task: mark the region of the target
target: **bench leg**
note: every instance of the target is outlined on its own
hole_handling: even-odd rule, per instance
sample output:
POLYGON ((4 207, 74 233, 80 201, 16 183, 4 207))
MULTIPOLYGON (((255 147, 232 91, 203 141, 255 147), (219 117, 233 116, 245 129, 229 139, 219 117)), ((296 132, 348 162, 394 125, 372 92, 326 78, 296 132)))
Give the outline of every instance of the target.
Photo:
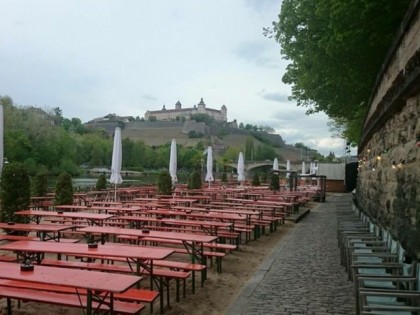
POLYGON ((167 295, 167 305, 169 309, 170 307, 170 286, 169 281, 171 280, 167 279, 166 279, 167 295))
POLYGON ((10 298, 7 298, 7 315, 12 315, 12 303, 10 298))
POLYGON ((194 295, 195 291, 195 272, 193 269, 192 274, 192 292, 194 295))

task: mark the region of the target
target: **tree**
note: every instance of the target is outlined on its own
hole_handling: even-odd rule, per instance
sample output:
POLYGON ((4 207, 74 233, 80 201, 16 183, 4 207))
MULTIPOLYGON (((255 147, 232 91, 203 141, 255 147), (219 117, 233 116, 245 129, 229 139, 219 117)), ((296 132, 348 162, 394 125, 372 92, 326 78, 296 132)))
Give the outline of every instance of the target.
POLYGON ((105 190, 107 187, 107 182, 106 178, 104 174, 100 174, 98 177, 96 184, 96 190, 105 190))
POLYGON ((164 195, 171 195, 172 193, 172 179, 168 171, 164 171, 160 173, 158 179, 158 190, 159 194, 164 195))
POLYGON ((274 191, 278 191, 280 189, 279 178, 278 174, 272 173, 271 175, 269 189, 274 191))
POLYGON ((259 186, 261 185, 258 173, 255 173, 252 180, 252 186, 259 186))
POLYGON ((69 205, 73 204, 73 191, 72 178, 70 174, 66 172, 63 172, 58 176, 55 191, 55 195, 54 204, 57 205, 69 205))
POLYGON ((15 215, 16 211, 28 209, 30 204, 30 179, 26 168, 22 163, 18 163, 10 163, 5 165, 2 172, 1 177, 1 215, 0 217, 2 222, 26 222, 25 216, 19 216, 15 215))
POLYGON ((244 157, 246 161, 250 161, 254 160, 254 140, 252 136, 248 136, 246 139, 244 157))
POLYGON ((38 172, 35 177, 34 182, 33 192, 35 196, 45 196, 48 191, 48 178, 46 172, 38 172))
POLYGON ((342 130, 342 136, 346 137, 354 143, 357 143, 370 94, 377 74, 409 4, 410 0, 395 1, 381 0, 342 1, 330 0, 318 1, 308 0, 283 0, 278 22, 273 22, 273 29, 265 29, 266 35, 273 35, 281 47, 281 54, 290 62, 282 79, 284 83, 292 85, 292 99, 296 101, 298 106, 304 106, 308 108, 307 113, 325 112, 342 130))
POLYGON ((188 189, 201 189, 202 185, 202 182, 200 172, 196 171, 194 171, 190 177, 189 180, 188 185, 188 189))

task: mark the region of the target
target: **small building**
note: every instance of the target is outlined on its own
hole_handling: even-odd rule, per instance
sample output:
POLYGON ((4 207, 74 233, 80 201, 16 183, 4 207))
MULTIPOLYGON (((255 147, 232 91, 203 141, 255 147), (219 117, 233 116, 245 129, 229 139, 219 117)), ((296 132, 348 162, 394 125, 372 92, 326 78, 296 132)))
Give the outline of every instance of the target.
POLYGON ((215 109, 207 108, 202 97, 200 101, 197 105, 195 105, 191 108, 182 108, 182 104, 178 101, 175 105, 175 109, 166 109, 165 104, 161 110, 152 111, 148 110, 143 117, 147 120, 154 116, 157 120, 165 120, 190 119, 191 115, 200 114, 206 114, 213 118, 216 121, 223 122, 227 121, 227 108, 223 104, 220 110, 215 109))
POLYGON ((341 163, 319 163, 318 166, 317 175, 321 175, 326 176, 326 192, 346 192, 347 190, 345 184, 345 164, 341 163))

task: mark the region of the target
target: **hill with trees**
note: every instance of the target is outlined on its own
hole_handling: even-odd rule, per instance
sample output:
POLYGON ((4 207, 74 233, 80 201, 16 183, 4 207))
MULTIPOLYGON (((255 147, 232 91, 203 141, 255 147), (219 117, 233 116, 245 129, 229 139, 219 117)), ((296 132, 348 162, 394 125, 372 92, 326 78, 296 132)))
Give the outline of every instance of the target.
POLYGON ((58 175, 63 172, 76 176, 83 174, 84 169, 99 168, 110 169, 112 154, 113 132, 117 126, 122 127, 123 169, 129 171, 156 171, 167 169, 169 162, 170 142, 172 138, 176 138, 178 146, 178 169, 188 171, 202 169, 204 159, 203 152, 208 145, 212 145, 215 153, 215 164, 224 169, 227 163, 236 161, 240 151, 244 152, 246 160, 272 160, 276 157, 280 159, 300 160, 302 148, 284 144, 280 136, 271 134, 266 131, 242 128, 225 125, 206 125, 206 133, 199 137, 191 137, 190 133, 183 132, 183 122, 157 122, 123 121, 115 115, 114 120, 96 124, 82 124, 80 119, 76 118, 69 119, 62 116, 62 111, 58 108, 46 110, 31 106, 24 107, 16 105, 9 96, 0 97, 0 103, 4 109, 4 154, 6 161, 23 163, 31 176, 41 172, 53 175, 58 175))

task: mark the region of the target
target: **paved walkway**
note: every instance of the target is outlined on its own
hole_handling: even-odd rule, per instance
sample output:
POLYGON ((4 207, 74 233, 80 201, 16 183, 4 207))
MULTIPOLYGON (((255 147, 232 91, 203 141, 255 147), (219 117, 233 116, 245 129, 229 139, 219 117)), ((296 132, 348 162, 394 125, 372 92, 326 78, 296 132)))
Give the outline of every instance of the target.
POLYGON ((347 280, 347 275, 340 263, 339 250, 337 246, 336 227, 337 220, 336 213, 336 208, 351 208, 351 194, 336 194, 327 196, 327 202, 319 204, 287 235, 280 241, 270 257, 263 262, 253 277, 242 289, 238 297, 230 306, 226 314, 230 315, 267 314, 282 314, 333 315, 355 314, 355 307, 351 282, 347 280))

